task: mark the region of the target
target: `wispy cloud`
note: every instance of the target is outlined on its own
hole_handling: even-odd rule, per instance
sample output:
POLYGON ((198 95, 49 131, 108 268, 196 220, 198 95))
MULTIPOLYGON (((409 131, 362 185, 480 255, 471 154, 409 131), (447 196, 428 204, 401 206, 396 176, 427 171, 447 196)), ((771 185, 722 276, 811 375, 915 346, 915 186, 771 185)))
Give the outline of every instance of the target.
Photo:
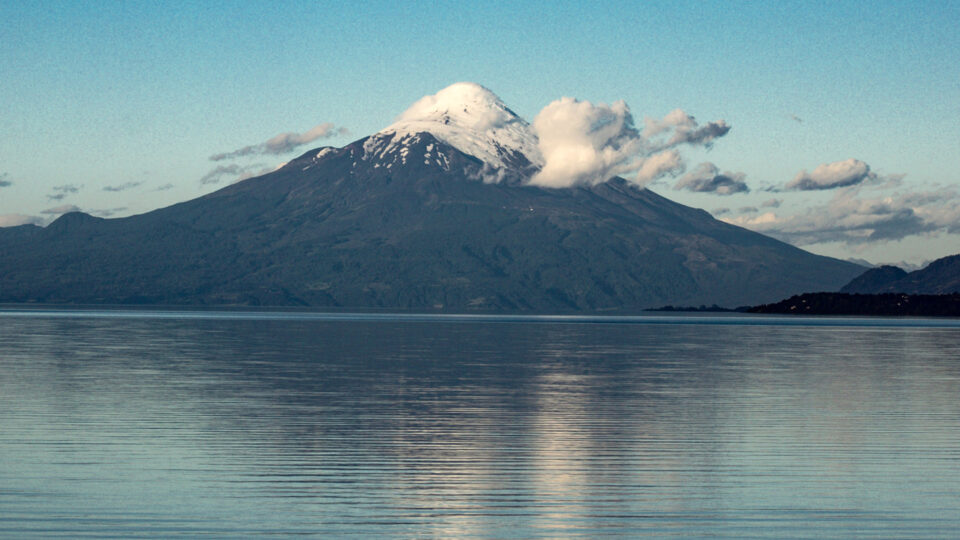
POLYGON ((103 217, 110 217, 119 213, 125 212, 129 208, 125 207, 118 207, 114 208, 93 210, 89 212, 92 215, 103 217))
POLYGON ((12 181, 8 180, 9 174, 10 173, 5 172, 4 173, 0 173, 0 188, 7 187, 14 185, 12 181))
POLYGON ((141 186, 144 182, 140 181, 136 182, 131 182, 110 186, 103 187, 103 191, 112 192, 120 192, 135 188, 141 186))
POLYGON ((639 169, 636 176, 637 182, 642 185, 647 185, 657 179, 667 175, 675 175, 683 172, 685 168, 685 164, 679 152, 675 148, 654 154, 641 160, 639 169))
POLYGON ((681 109, 676 109, 661 119, 645 118, 645 127, 642 134, 652 145, 656 150, 671 148, 684 144, 704 146, 709 148, 715 140, 727 134, 731 128, 724 120, 715 121, 702 125, 692 116, 681 109))
POLYGON ((83 186, 82 185, 68 184, 56 186, 52 188, 53 193, 46 195, 47 199, 53 201, 59 201, 70 195, 78 193, 83 186))
POLYGON ((303 133, 288 132, 279 134, 262 143, 246 146, 236 150, 212 155, 209 159, 213 161, 218 161, 234 159, 242 157, 261 155, 278 155, 292 151, 301 146, 322 138, 329 138, 340 135, 345 135, 350 132, 345 128, 337 127, 331 123, 322 123, 303 133))
POLYGON ((283 167, 287 163, 285 162, 273 167, 262 167, 258 169, 252 169, 242 172, 233 182, 239 182, 246 179, 253 178, 264 175, 277 170, 283 167))
POLYGON ((681 177, 674 187, 675 191, 683 189, 694 192, 715 193, 719 195, 731 195, 735 193, 742 193, 749 192, 749 188, 745 182, 745 174, 741 172, 720 172, 717 166, 709 162, 705 162, 698 165, 696 169, 681 177))
POLYGON ((58 215, 67 213, 72 212, 78 212, 82 210, 75 205, 67 204, 58 206, 46 209, 41 211, 42 214, 54 215, 58 215))
POLYGON ((852 246, 900 239, 923 234, 960 233, 960 192, 955 188, 950 188, 878 197, 862 197, 859 185, 839 190, 827 204, 808 208, 794 215, 780 216, 773 212, 767 212, 758 216, 740 216, 723 220, 755 230, 795 244, 806 245, 828 242, 841 242, 852 246))
POLYGON ((272 171, 276 169, 267 167, 262 162, 257 164, 245 165, 234 164, 226 165, 219 165, 199 179, 201 184, 215 184, 220 182, 224 176, 236 176, 235 181, 258 176, 272 171))
POLYGON ((779 208, 783 202, 783 199, 772 198, 766 200, 762 202, 760 206, 766 208, 779 208))
POLYGON ((13 213, 15 214, 6 214, 0 215, 0 227, 9 227, 29 224, 38 225, 43 225, 45 222, 44 218, 40 217, 13 213))
POLYGON ((162 185, 154 189, 154 191, 165 191, 173 188, 175 184, 169 183, 162 185))

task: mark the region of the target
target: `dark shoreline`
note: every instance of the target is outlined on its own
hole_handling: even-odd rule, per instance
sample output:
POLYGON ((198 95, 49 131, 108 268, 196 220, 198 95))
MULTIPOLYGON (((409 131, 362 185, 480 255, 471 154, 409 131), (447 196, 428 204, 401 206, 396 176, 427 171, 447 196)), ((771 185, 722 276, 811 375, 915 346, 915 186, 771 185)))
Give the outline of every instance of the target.
POLYGON ((776 303, 750 307, 744 312, 763 314, 877 316, 897 317, 960 317, 960 293, 937 295, 915 295, 899 293, 867 294, 835 293, 808 293, 794 296, 776 303))
POLYGON ((590 311, 578 310, 545 312, 531 311, 418 309, 311 306, 265 306, 188 304, 87 304, 0 303, 0 310, 27 311, 114 311, 257 313, 352 315, 404 315, 408 316, 501 317, 535 318, 539 317, 608 318, 629 318, 651 314, 754 314, 834 316, 899 317, 960 317, 960 293, 937 295, 915 295, 900 293, 867 294, 849 293, 803 293, 775 303, 729 308, 718 306, 663 306, 658 308, 590 311))

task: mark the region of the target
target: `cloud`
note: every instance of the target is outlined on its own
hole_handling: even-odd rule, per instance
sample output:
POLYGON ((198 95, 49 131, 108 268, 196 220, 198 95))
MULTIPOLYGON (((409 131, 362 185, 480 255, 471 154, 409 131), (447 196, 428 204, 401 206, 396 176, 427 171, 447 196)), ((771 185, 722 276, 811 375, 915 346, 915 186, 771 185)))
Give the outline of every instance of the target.
POLYGON ((652 145, 655 150, 662 150, 685 144, 710 148, 715 140, 727 134, 731 128, 724 120, 708 123, 702 126, 697 122, 695 118, 681 109, 677 109, 667 114, 663 119, 645 118, 645 127, 642 134, 652 145))
POLYGON ((122 184, 111 186, 107 186, 103 187, 103 191, 114 192, 119 192, 138 187, 145 182, 140 181, 138 182, 127 182, 122 184))
POLYGON ((797 174, 794 179, 787 183, 785 187, 786 190, 824 190, 856 185, 868 179, 876 179, 877 175, 871 171, 869 165, 860 160, 852 159, 819 165, 811 172, 804 170, 797 174))
POLYGON ((53 193, 46 195, 47 199, 53 201, 61 201, 69 195, 78 193, 83 186, 82 185, 68 184, 57 186, 52 187, 53 193))
POLYGON ((695 118, 691 116, 681 109, 675 109, 669 113, 662 119, 656 119, 648 117, 644 119, 645 126, 643 132, 643 136, 647 138, 651 138, 662 133, 668 132, 673 129, 680 126, 688 128, 696 124, 695 118))
POLYGON ((0 216, 0 227, 11 227, 29 224, 38 225, 43 225, 45 221, 42 217, 19 214, 4 214, 0 216))
POLYGON ((173 188, 175 184, 169 183, 167 183, 156 188, 154 191, 165 191, 173 188))
POLYGON ((699 165, 694 170, 680 178, 674 187, 675 190, 685 189, 691 191, 698 192, 715 193, 719 195, 731 195, 735 193, 749 192, 749 188, 745 182, 745 174, 740 172, 725 172, 721 174, 716 166, 708 161, 699 165))
POLYGON ((772 212, 753 217, 741 216, 734 218, 725 218, 724 221, 749 228, 795 244, 808 245, 829 242, 841 242, 851 246, 900 239, 921 234, 960 233, 960 193, 954 188, 912 193, 902 193, 891 196, 866 198, 861 197, 855 186, 839 191, 827 204, 809 208, 795 215, 781 217, 772 212))
POLYGON ((242 167, 236 164, 226 165, 227 166, 222 165, 216 167, 200 178, 200 184, 214 184, 219 182, 222 176, 237 174, 241 171, 242 167))
POLYGON ((219 161, 255 155, 277 155, 292 151, 301 146, 322 138, 329 138, 340 135, 345 135, 350 132, 345 128, 337 127, 331 123, 322 123, 303 133, 288 132, 279 134, 262 143, 251 145, 229 152, 212 155, 209 159, 213 161, 219 161))
POLYGON ((879 190, 887 190, 899 188, 903 185, 903 180, 906 176, 906 174, 900 173, 899 174, 879 175, 869 183, 871 188, 879 190))
POLYGON ((14 183, 6 179, 9 177, 9 173, 5 172, 1 174, 0 175, 0 188, 7 187, 11 186, 14 183))
POLYGON ((674 150, 668 150, 650 156, 641 160, 639 169, 636 178, 638 183, 642 185, 646 185, 655 180, 668 174, 675 175, 683 172, 685 165, 678 151, 674 150))
POLYGON ((232 182, 239 182, 246 179, 253 178, 264 175, 277 170, 287 164, 285 162, 275 167, 268 167, 252 168, 249 170, 244 171, 232 182))
POLYGON ((716 139, 725 135, 729 132, 730 127, 722 120, 718 122, 711 122, 703 126, 692 129, 678 129, 668 142, 668 146, 671 147, 682 144, 700 145, 710 147, 716 139))
POLYGON ((596 184, 638 168, 635 161, 642 149, 642 140, 633 125, 633 119, 625 102, 619 101, 609 105, 603 103, 597 104, 565 97, 548 104, 534 119, 532 128, 539 140, 538 145, 544 159, 544 166, 531 179, 530 184, 557 188, 596 184))
POLYGON ((717 208, 713 209, 712 214, 714 216, 728 215, 731 211, 729 208, 725 207, 720 207, 722 208, 717 208))
POLYGON ((751 217, 743 216, 739 216, 735 218, 724 218, 723 221, 736 225, 756 230, 766 228, 767 225, 777 223, 778 219, 775 213, 771 212, 767 212, 765 213, 751 217))
POLYGON ((752 213, 756 213, 758 212, 758 208, 753 206, 745 206, 738 209, 738 212, 742 214, 752 213))
POLYGON ((802 123, 803 121, 803 119, 798 116, 794 114, 791 114, 790 117, 793 120, 798 123, 802 123))
POLYGON ((126 207, 118 207, 116 208, 105 209, 91 210, 89 213, 92 215, 103 217, 110 217, 118 213, 124 212, 129 209, 126 207))
POLYGON ((223 176, 232 175, 241 175, 246 174, 263 166, 263 164, 243 165, 232 164, 228 165, 219 165, 199 179, 201 184, 215 184, 220 182, 223 176))
POLYGON ((232 179, 231 182, 238 182, 246 179, 260 176, 277 170, 286 165, 286 161, 274 167, 269 167, 262 163, 258 163, 247 165, 229 164, 231 165, 221 165, 216 167, 201 178, 201 184, 214 184, 219 183, 224 176, 236 175, 236 178, 232 179))
POLYGON ((696 119, 679 108, 660 120, 647 119, 642 135, 636 128, 629 108, 624 101, 597 104, 568 97, 564 97, 551 103, 536 116, 531 127, 538 140, 538 148, 544 160, 543 168, 529 181, 535 185, 558 188, 601 183, 615 176, 622 176, 640 185, 645 185, 665 175, 676 175, 685 171, 685 164, 676 147, 686 145, 709 147, 716 139, 726 134, 730 128, 723 120, 700 126, 696 119))
POLYGON ((67 213, 72 212, 78 212, 82 210, 75 205, 67 204, 58 206, 46 209, 41 211, 42 214, 54 215, 58 215, 67 213))
POLYGON ((762 202, 760 206, 766 208, 779 208, 783 201, 782 199, 772 198, 762 202))

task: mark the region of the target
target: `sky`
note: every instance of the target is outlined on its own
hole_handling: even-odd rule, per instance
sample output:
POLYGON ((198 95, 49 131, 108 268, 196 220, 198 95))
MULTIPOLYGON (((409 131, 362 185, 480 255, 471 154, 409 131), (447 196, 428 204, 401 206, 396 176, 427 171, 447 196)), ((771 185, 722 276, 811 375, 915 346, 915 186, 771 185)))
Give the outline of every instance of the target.
POLYGON ((960 2, 608 2, 603 4, 551 2, 326 3, 322 2, 19 2, 0 2, 0 225, 49 222, 64 211, 78 209, 106 218, 138 214, 209 193, 243 177, 267 171, 312 147, 343 145, 384 128, 416 100, 459 81, 474 81, 492 90, 529 122, 562 96, 600 105, 624 101, 639 132, 661 124, 679 108, 701 126, 721 121, 730 129, 710 144, 683 147, 682 165, 644 184, 661 195, 821 254, 880 263, 916 264, 960 252, 960 8, 960 2))

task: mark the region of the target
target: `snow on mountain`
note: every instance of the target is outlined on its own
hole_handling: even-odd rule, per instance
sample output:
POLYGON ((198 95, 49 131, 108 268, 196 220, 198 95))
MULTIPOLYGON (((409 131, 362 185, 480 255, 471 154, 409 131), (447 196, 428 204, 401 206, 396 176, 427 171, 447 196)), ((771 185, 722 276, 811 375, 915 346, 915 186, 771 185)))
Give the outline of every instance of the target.
MULTIPOLYGON (((436 139, 480 160, 484 165, 484 181, 496 182, 513 175, 528 176, 543 166, 544 160, 538 148, 537 139, 528 123, 513 112, 491 91, 476 83, 462 82, 451 85, 435 94, 422 97, 398 117, 394 123, 370 137, 364 145, 364 159, 394 161, 399 157, 405 164, 407 147, 417 140, 417 134, 425 132, 433 135, 436 139)), ((428 159, 436 156, 424 156, 428 159)))

